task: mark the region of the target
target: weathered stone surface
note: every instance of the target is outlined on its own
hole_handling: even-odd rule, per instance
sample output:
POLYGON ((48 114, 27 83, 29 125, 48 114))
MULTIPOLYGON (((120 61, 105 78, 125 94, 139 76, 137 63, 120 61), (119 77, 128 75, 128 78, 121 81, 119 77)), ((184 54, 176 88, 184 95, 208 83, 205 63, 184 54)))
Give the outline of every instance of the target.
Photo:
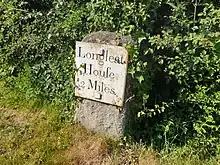
MULTIPOLYGON (((76 111, 75 121, 80 123, 88 129, 92 131, 101 133, 106 135, 114 139, 118 139, 119 137, 123 135, 127 121, 128 121, 129 110, 127 101, 126 100, 130 97, 129 93, 130 85, 127 80, 127 82, 125 94, 125 102, 123 107, 120 107, 112 105, 86 99, 82 99, 80 102, 76 111)), ((109 32, 95 32, 85 37, 82 41, 85 42, 89 42, 105 44, 113 45, 117 46, 118 45, 122 45, 126 43, 130 43, 132 38, 128 37, 117 37, 120 36, 115 33, 109 32)))

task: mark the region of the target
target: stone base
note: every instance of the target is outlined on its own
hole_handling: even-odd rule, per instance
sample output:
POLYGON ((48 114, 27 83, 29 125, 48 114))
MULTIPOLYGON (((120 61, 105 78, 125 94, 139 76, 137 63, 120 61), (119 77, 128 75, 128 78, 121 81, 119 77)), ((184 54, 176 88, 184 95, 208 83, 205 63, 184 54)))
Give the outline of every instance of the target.
MULTIPOLYGON (((75 122, 81 123, 84 126, 89 130, 103 134, 114 139, 119 139, 124 133, 126 124, 128 120, 128 116, 129 112, 128 107, 128 103, 124 103, 124 107, 119 107, 102 103, 86 99, 82 99, 82 100, 79 104, 77 109, 76 110, 75 122)), ((104 44, 114 45, 116 46, 125 44, 131 42, 131 37, 121 37, 112 32, 95 32, 85 37, 82 41, 85 42, 90 42, 104 44)), ((130 97, 129 96, 129 89, 130 89, 128 81, 127 82, 127 83, 125 95, 125 100, 130 97)))
POLYGON ((120 110, 120 109, 114 106, 101 103, 94 101, 84 99, 79 104, 78 108, 76 112, 76 121, 80 123, 88 129, 92 131, 102 133, 114 139, 118 139, 123 135, 125 127, 126 120, 126 116, 125 112, 127 112, 123 109, 120 110))

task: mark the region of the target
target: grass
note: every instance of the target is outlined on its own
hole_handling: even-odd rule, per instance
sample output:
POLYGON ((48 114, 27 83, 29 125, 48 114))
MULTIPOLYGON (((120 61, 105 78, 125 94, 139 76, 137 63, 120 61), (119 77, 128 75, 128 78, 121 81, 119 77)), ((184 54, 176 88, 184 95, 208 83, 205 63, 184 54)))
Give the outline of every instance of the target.
POLYGON ((220 160, 219 162, 218 158, 213 157, 209 159, 201 159, 200 156, 202 156, 198 153, 195 153, 195 149, 190 147, 191 146, 187 145, 182 147, 177 147, 172 150, 172 152, 168 153, 162 153, 160 159, 161 159, 161 163, 165 165, 220 165, 220 160))
POLYGON ((34 98, 29 98, 17 91, 6 88, 4 84, 0 81, 0 165, 33 165, 37 164, 58 165, 119 165, 123 164, 156 165, 197 165, 220 164, 216 158, 208 160, 200 160, 199 155, 191 155, 190 148, 186 146, 185 148, 175 148, 171 153, 159 152, 147 147, 141 143, 127 146, 120 146, 119 143, 97 134, 90 132, 78 125, 62 122, 59 117, 59 114, 55 106, 34 98))

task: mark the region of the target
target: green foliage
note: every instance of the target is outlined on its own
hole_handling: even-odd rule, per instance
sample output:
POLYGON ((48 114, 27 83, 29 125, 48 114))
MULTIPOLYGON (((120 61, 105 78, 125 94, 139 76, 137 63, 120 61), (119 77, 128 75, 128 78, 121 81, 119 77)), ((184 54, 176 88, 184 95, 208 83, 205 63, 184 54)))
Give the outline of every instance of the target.
POLYGON ((75 41, 80 40, 86 35, 93 31, 104 30, 119 32, 125 35, 131 34, 134 41, 133 45, 126 45, 130 56, 129 74, 132 78, 132 83, 135 100, 132 104, 132 115, 135 116, 133 125, 135 132, 130 134, 136 139, 143 139, 154 147, 169 150, 171 145, 183 145, 194 142, 194 148, 203 147, 206 153, 219 154, 220 148, 219 142, 220 106, 219 97, 220 85, 220 18, 219 2, 209 0, 203 1, 199 0, 185 1, 170 0, 144 1, 125 0, 121 1, 95 0, 86 0, 80 1, 76 0, 62 1, 56 0, 44 1, 11 1, 7 0, 0 3, 0 46, 0 76, 9 84, 31 96, 36 96, 63 105, 62 112, 67 119, 72 119, 76 99, 74 97, 74 59, 75 41))
POLYGON ((74 62, 73 50, 75 39, 83 36, 83 29, 81 24, 82 20, 79 16, 83 12, 79 9, 76 11, 73 10, 78 7, 77 4, 72 5, 67 3, 62 3, 58 1, 53 1, 51 9, 40 8, 37 10, 31 10, 26 2, 21 1, 11 2, 1 2, 1 44, 2 46, 1 51, 0 70, 2 78, 17 88, 23 88, 22 90, 32 91, 32 94, 51 101, 55 100, 64 106, 64 111, 68 111, 69 115, 73 115, 71 111, 74 107, 74 62), (20 77, 22 77, 29 80, 27 81, 20 77), (24 89, 26 85, 27 89, 24 89))
MULTIPOLYGON (((146 50, 145 57, 149 56, 149 52, 153 52, 153 59, 155 70, 151 70, 154 74, 154 78, 150 83, 152 87, 143 111, 138 112, 143 119, 142 121, 147 125, 145 133, 149 138, 153 145, 169 148, 168 144, 182 144, 187 143, 193 138, 197 147, 202 146, 207 149, 206 153, 214 153, 219 150, 219 128, 220 116, 219 112, 220 108, 219 81, 220 66, 219 49, 219 45, 220 33, 218 32, 220 25, 220 10, 215 8, 211 3, 203 4, 185 3, 183 2, 178 4, 174 4, 168 3, 171 7, 169 18, 169 26, 164 24, 159 33, 152 35, 148 38, 149 42, 149 46, 146 50), (194 5, 199 7, 191 8, 194 5)), ((149 83, 149 78, 148 80, 141 83, 149 83)), ((146 93, 141 96, 145 98, 146 93)))
POLYGON ((91 32, 92 31, 105 30, 122 32, 128 34, 132 32, 143 31, 143 29, 139 29, 142 27, 147 24, 147 13, 149 6, 141 3, 130 1, 132 2, 124 1, 119 1, 115 0, 111 1, 103 0, 99 1, 93 0, 87 6, 88 12, 89 10, 89 15, 87 20, 89 21, 88 26, 91 32))

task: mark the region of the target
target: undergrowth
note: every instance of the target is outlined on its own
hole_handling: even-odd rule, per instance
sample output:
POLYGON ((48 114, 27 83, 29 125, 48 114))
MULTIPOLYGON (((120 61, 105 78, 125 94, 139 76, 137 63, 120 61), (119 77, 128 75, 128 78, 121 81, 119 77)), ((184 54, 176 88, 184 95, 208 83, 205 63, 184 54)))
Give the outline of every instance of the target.
MULTIPOLYGON (((3 123, 1 127, 1 137, 2 141, 1 158, 9 164, 14 162, 23 163, 47 163, 55 161, 54 155, 66 149, 71 151, 62 159, 81 164, 96 159, 100 160, 100 153, 105 153, 101 158, 111 160, 114 164, 133 163, 140 162, 142 151, 147 148, 132 144, 123 146, 114 147, 104 139, 100 141, 101 148, 105 145, 111 149, 100 149, 95 156, 90 154, 90 138, 97 143, 96 134, 93 140, 93 134, 82 133, 82 137, 88 137, 88 142, 82 140, 82 144, 74 140, 75 134, 81 130, 73 131, 76 126, 70 124, 73 120, 76 101, 74 94, 74 74, 77 68, 74 67, 75 41, 79 41, 87 35, 94 31, 107 31, 118 32, 124 35, 131 35, 135 45, 128 45, 128 50, 131 61, 128 72, 132 77, 132 92, 135 96, 132 111, 134 118, 130 134, 137 143, 142 139, 146 145, 151 146, 156 152, 155 160, 159 159, 162 164, 216 164, 220 151, 220 139, 219 135, 220 127, 220 84, 220 35, 219 31, 220 23, 220 3, 215 0, 194 0, 190 1, 168 0, 143 1, 129 0, 122 1, 112 0, 81 0, 70 1, 50 0, 29 1, 19 0, 13 1, 5 0, 0 3, 0 79, 8 83, 0 83, 0 104, 3 109, 1 113, 1 120, 13 125, 14 120, 10 121, 11 116, 24 115, 25 120, 19 124, 11 127, 7 133, 8 125, 3 123), (55 144, 60 138, 70 146, 66 148, 55 144), (82 152, 78 152, 77 146, 83 146, 82 152), (34 146, 33 150, 29 151, 27 145, 34 146), (4 85, 9 86, 13 89, 6 89, 4 85), (5 138, 12 136, 12 140, 5 138), (9 109, 13 110, 8 115, 9 109), (32 121, 26 121, 26 117, 32 121), (27 127, 25 123, 29 123, 27 127)), ((62 164, 63 162, 59 159, 55 162, 62 164)), ((99 145, 91 142, 91 145, 99 145)))
POLYGON ((201 153, 196 153, 194 149, 189 146, 187 146, 180 148, 174 147, 167 151, 164 150, 159 152, 141 143, 135 143, 124 138, 124 140, 116 142, 105 137, 88 131, 79 125, 69 123, 60 119, 60 115, 56 109, 57 107, 42 100, 26 97, 24 94, 13 89, 7 88, 3 82, 0 82, 0 164, 5 165, 14 164, 19 165, 42 164, 62 164, 89 165, 91 164, 116 165, 130 164, 139 165, 206 165, 211 164, 216 165, 219 163, 217 157, 212 157, 209 159, 201 159, 201 153))
MULTIPOLYGON (((220 17, 219 2, 215 0, 194 0, 190 1, 186 0, 147 0, 125 0, 121 1, 115 0, 72 0, 68 1, 52 0, 27 1, 23 0, 5 0, 0 3, 0 79, 6 81, 8 85, 28 95, 29 104, 36 104, 43 105, 43 101, 57 105, 61 120, 72 122, 74 116, 74 112, 77 100, 74 93, 74 79, 76 68, 74 64, 75 48, 76 41, 81 41, 84 37, 92 32, 101 31, 110 31, 132 36, 132 45, 127 45, 130 61, 128 73, 132 78, 132 92, 134 96, 132 104, 132 115, 134 119, 128 132, 137 142, 141 139, 156 150, 167 150, 170 143, 179 146, 188 145, 193 138, 195 148, 201 148, 205 155, 215 156, 220 153, 220 139, 219 135, 220 129, 220 101, 219 78, 220 68, 220 35, 219 31, 220 23, 220 17), (33 102, 37 97, 45 101, 38 100, 33 102)), ((18 102, 22 98, 15 97, 18 102)))

